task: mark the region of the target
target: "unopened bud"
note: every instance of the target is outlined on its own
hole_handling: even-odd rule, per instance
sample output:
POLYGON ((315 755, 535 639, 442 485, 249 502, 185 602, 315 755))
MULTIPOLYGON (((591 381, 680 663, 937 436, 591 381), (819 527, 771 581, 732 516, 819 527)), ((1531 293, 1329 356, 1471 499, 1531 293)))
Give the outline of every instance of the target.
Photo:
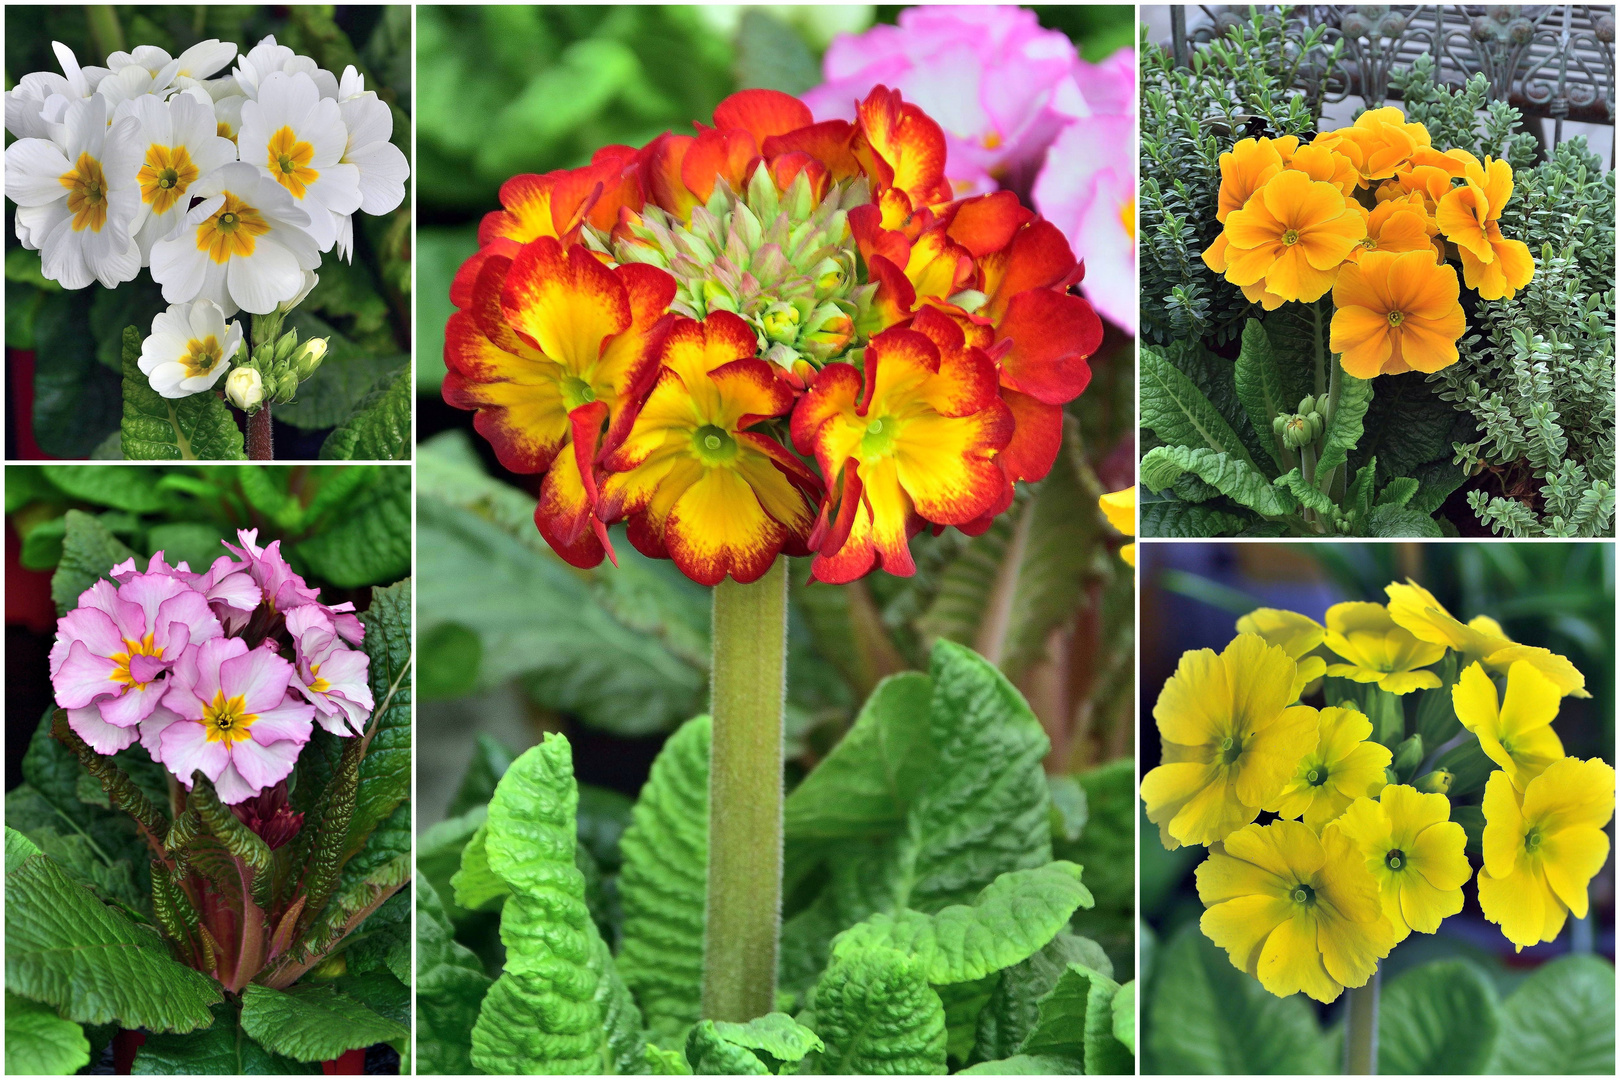
POLYGON ((1421 734, 1414 734, 1397 745, 1394 751, 1392 765, 1395 771, 1402 777, 1410 776, 1422 761, 1424 748, 1421 734))
POLYGON ((800 321, 800 314, 792 304, 778 303, 765 312, 761 320, 761 329, 769 340, 785 344, 792 344, 798 337, 800 321))
POLYGON ((1279 414, 1274 419, 1272 425, 1274 434, 1279 437, 1284 436, 1285 427, 1289 418, 1288 414, 1279 414))
POLYGON ((326 338, 315 338, 305 343, 291 358, 291 366, 300 382, 309 379, 319 367, 329 346, 326 338))
POLYGON ((289 369, 279 375, 276 382, 275 403, 284 404, 294 399, 299 382, 296 372, 289 369))
POLYGON ((1283 438, 1285 445, 1291 449, 1298 449, 1314 441, 1314 438, 1309 420, 1305 417, 1300 415, 1291 415, 1285 419, 1283 438))
POLYGON ((1449 794, 1453 781, 1453 775, 1450 771, 1443 769, 1437 769, 1413 781, 1413 786, 1420 792, 1428 793, 1449 794))
POLYGON ((1300 402, 1297 412, 1303 415, 1314 411, 1315 407, 1315 398, 1311 395, 1307 395, 1300 402))
POLYGON ((265 399, 263 380, 258 370, 251 366, 233 368, 225 380, 225 392, 228 400, 236 407, 248 413, 256 412, 265 399))
POLYGON ((273 361, 278 363, 286 361, 291 357, 298 344, 296 328, 284 333, 277 342, 273 351, 273 361))

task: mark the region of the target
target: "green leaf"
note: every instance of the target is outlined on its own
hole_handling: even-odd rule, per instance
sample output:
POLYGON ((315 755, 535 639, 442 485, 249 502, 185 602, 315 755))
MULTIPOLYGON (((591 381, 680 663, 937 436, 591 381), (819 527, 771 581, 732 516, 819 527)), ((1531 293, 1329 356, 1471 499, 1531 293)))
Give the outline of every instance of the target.
POLYGON ((1227 956, 1204 937, 1196 924, 1189 924, 1159 953, 1143 1028, 1154 1072, 1220 1075, 1326 1073, 1336 1071, 1310 1003, 1298 995, 1287 998, 1273 997, 1254 978, 1233 966, 1227 956))
MULTIPOLYGON (((1205 450, 1239 461, 1253 469, 1254 464, 1238 435, 1200 389, 1156 348, 1149 346, 1140 351, 1140 408, 1141 424, 1169 446, 1205 450)), ((1265 436, 1270 437, 1269 422, 1265 436)))
MULTIPOLYGON (((41 298, 33 323, 35 357, 33 419, 34 436, 44 455, 61 458, 88 458, 111 430, 117 430, 120 404, 119 375, 98 362, 96 336, 89 322, 96 296, 103 291, 98 284, 83 290, 54 292, 41 298)), ((136 351, 138 356, 140 336, 136 336, 136 351)))
MULTIPOLYGON (((630 992, 617 971, 611 950, 594 924, 589 928, 593 947, 591 968, 596 978, 595 1002, 601 1011, 603 1028, 606 1033, 607 1072, 617 1074, 636 1073, 643 1062, 647 1038, 640 1012, 630 992)), ((588 857, 581 846, 575 851, 588 857)))
POLYGON ((1134 1056, 1136 1051, 1136 980, 1121 985, 1112 1002, 1112 1029, 1114 1037, 1134 1056))
POLYGON ((1252 519, 1209 506, 1186 503, 1172 496, 1156 498, 1139 491, 1139 510, 1138 535, 1146 537, 1187 539, 1238 535, 1252 519))
POLYGON ((1296 467, 1275 480, 1273 484, 1287 489, 1304 506, 1332 519, 1339 517, 1339 509, 1330 497, 1317 488, 1315 484, 1306 482, 1300 469, 1296 467))
POLYGON ((416 230, 415 245, 417 280, 416 309, 416 389, 419 394, 439 395, 446 368, 443 362, 445 327, 456 309, 449 300, 450 288, 455 273, 461 264, 478 249, 476 225, 451 228, 420 227, 416 230))
POLYGON ((823 1041, 812 1031, 784 1013, 774 1012, 745 1023, 719 1022, 704 1019, 692 1027, 686 1042, 686 1055, 695 1075, 777 1074, 787 1064, 797 1063, 811 1053, 824 1049, 823 1041))
POLYGON ((211 390, 178 399, 165 399, 153 390, 146 375, 138 368, 142 334, 134 327, 127 327, 123 334, 123 406, 121 426, 121 446, 127 460, 245 460, 244 441, 229 407, 211 390))
POLYGON ((595 964, 594 928, 584 897, 584 881, 574 863, 576 793, 569 743, 561 736, 548 733, 543 742, 522 754, 503 777, 490 804, 486 845, 492 869, 513 888, 501 918, 501 938, 506 947, 505 971, 486 995, 473 1031, 471 1056, 475 1066, 488 1073, 601 1073, 607 1070, 610 1055, 602 1008, 597 999, 599 976, 595 964))
POLYGON ((1378 1072, 1386 1074, 1471 1074, 1481 1072, 1490 1059, 1500 1024, 1496 991, 1488 978, 1473 964, 1458 960, 1433 962, 1408 971, 1383 988, 1378 1017, 1378 1072))
POLYGON ((881 912, 840 935, 834 944, 834 956, 880 947, 893 948, 918 961, 931 985, 972 981, 1026 959, 1053 939, 1079 907, 1091 905, 1092 897, 1080 882, 1081 868, 1068 862, 1055 862, 1040 868, 1002 874, 968 905, 950 905, 931 916, 908 910, 891 915, 881 912))
POLYGON ((348 852, 357 853, 375 828, 390 816, 410 794, 412 778, 411 732, 412 708, 410 675, 413 582, 409 578, 386 588, 373 588, 370 606, 359 616, 366 629, 362 644, 370 659, 369 680, 376 709, 370 722, 370 743, 359 769, 359 785, 349 827, 348 852))
POLYGON ((1443 535, 1439 524, 1425 512, 1411 508, 1392 505, 1375 505, 1365 519, 1365 535, 1372 537, 1393 538, 1436 538, 1443 535))
POLYGON ((62 1018, 50 1007, 14 994, 8 990, 5 995, 5 1062, 7 1075, 71 1075, 90 1062, 90 1045, 80 1025, 62 1018))
POLYGON ((175 961, 159 936, 103 904, 47 858, 37 854, 17 860, 23 849, 13 849, 13 830, 7 829, 6 920, 7 988, 56 1008, 73 1021, 96 1024, 115 1020, 127 1028, 147 1027, 157 1031, 190 1031, 212 1022, 207 1006, 222 999, 217 982, 175 961))
POLYGON ((461 867, 464 850, 478 829, 483 826, 487 818, 487 805, 482 805, 456 817, 435 824, 419 835, 416 844, 416 864, 419 878, 432 882, 453 923, 459 923, 470 914, 455 903, 451 880, 461 867))
POLYGON ((981 1063, 959 1071, 956 1075, 1077 1075, 1081 1073, 1081 1063, 1076 1059, 1048 1056, 1016 1055, 1009 1058, 981 1063))
POLYGON ((1526 978, 1502 1004, 1500 1031, 1488 1071, 1506 1074, 1614 1074, 1615 970, 1607 961, 1590 955, 1568 955, 1547 962, 1526 978))
POLYGON ((493 909, 511 893, 510 887, 490 868, 486 849, 487 825, 480 825, 461 852, 460 868, 450 880, 456 905, 469 911, 493 909))
POLYGON ((347 588, 391 582, 408 573, 411 566, 411 469, 406 465, 378 468, 375 483, 355 495, 325 529, 291 547, 292 553, 305 562, 314 574, 336 586, 347 588))
POLYGON ((623 861, 618 883, 623 919, 617 969, 638 1001, 654 1036, 674 1036, 700 1018, 700 1002, 693 989, 701 984, 707 876, 710 719, 704 715, 690 720, 664 743, 632 811, 632 821, 619 842, 623 861))
POLYGON ((822 82, 819 63, 802 36, 791 26, 766 10, 750 9, 745 14, 736 32, 736 57, 734 63, 740 89, 763 88, 776 90, 797 96, 822 82))
POLYGON ((1038 1001, 1038 1021, 1020 1049, 1023 1053, 1082 1058, 1087 1075, 1112 1074, 1135 1074, 1134 1057, 1114 1035, 1113 1001, 1120 988, 1112 979, 1080 963, 1071 963, 1051 991, 1038 1001))
POLYGON ((242 996, 241 1024, 243 1031, 265 1048, 298 1061, 315 1062, 336 1058, 346 1051, 408 1037, 409 1028, 383 1016, 329 986, 302 984, 282 992, 251 983, 242 996))
POLYGON ((185 562, 194 570, 200 571, 207 568, 219 557, 225 553, 220 541, 227 538, 225 531, 217 525, 195 522, 167 522, 155 524, 147 530, 145 546, 153 552, 163 551, 170 564, 185 562))
POLYGON ((1341 371, 1339 398, 1333 416, 1327 419, 1317 466, 1317 477, 1324 477, 1332 470, 1345 463, 1349 452, 1357 447, 1363 436, 1363 422, 1373 398, 1373 381, 1361 379, 1341 371))
POLYGON ((1003 980, 1003 972, 996 972, 981 979, 968 982, 934 986, 944 1006, 947 1032, 947 1055, 951 1065, 957 1065, 972 1059, 981 1016, 992 1001, 1003 980))
POLYGON ((1100 912, 1110 911, 1128 914, 1133 911, 1135 892, 1136 795, 1135 762, 1127 757, 1081 773, 1076 777, 1086 794, 1089 818, 1079 840, 1072 843, 1054 842, 1054 856, 1080 864, 1085 870, 1085 880, 1100 912))
POLYGON ((119 469, 109 469, 103 466, 63 465, 41 465, 38 471, 66 495, 74 499, 134 513, 153 513, 163 509, 166 503, 156 485, 159 473, 151 467, 135 466, 119 469))
POLYGON ((514 760, 514 755, 503 743, 481 732, 475 739, 473 754, 457 790, 446 812, 447 817, 457 816, 488 803, 499 781, 514 760))
POLYGON ((1249 319, 1244 327, 1241 350, 1234 367, 1237 394, 1259 442, 1268 450, 1280 473, 1294 466, 1296 456, 1282 447, 1272 428, 1273 419, 1279 415, 1292 414, 1309 391, 1309 377, 1303 364, 1279 364, 1263 325, 1259 320, 1249 319))
POLYGON ((385 376, 355 404, 353 412, 323 442, 319 454, 321 460, 406 460, 409 456, 411 432, 412 380, 409 364, 385 376))
POLYGON ((1014 1056, 1038 1024, 1040 1000, 1052 991, 1071 963, 1079 963, 1111 977, 1113 968, 1106 955, 1095 942, 1065 932, 1058 935, 1030 957, 1004 970, 993 995, 978 1016, 973 1054, 975 1061, 1014 1056))
POLYGON ((130 1072, 134 1075, 321 1075, 321 1064, 301 1062, 267 1050, 242 1031, 238 1011, 232 1003, 223 1002, 212 1007, 214 1022, 207 1030, 183 1035, 150 1033, 138 1050, 130 1072))
POLYGON ((692 1069, 683 1051, 665 1049, 649 1043, 644 1046, 641 1066, 635 1071, 641 1075, 693 1075, 692 1069))
POLYGON ((1418 492, 1420 484, 1417 479, 1409 477, 1398 477, 1392 479, 1378 495, 1377 505, 1382 506, 1386 505, 1398 507, 1405 507, 1418 492))
POLYGON ((947 1041, 943 1006, 918 963, 891 949, 876 948, 856 951, 835 958, 814 989, 811 1003, 816 1031, 826 1048, 806 1061, 804 1072, 840 1075, 900 1074, 945 1074, 947 1041))
POLYGON ((113 535, 99 519, 77 510, 68 510, 64 518, 65 526, 62 555, 51 581, 52 598, 60 614, 64 614, 76 606, 82 593, 100 579, 107 578, 112 567, 133 556, 133 552, 113 535))
POLYGON ((475 954, 454 940, 453 929, 436 889, 430 882, 419 880, 416 884, 416 1067, 423 1074, 465 1075, 472 1072, 471 1049, 472 1031, 483 999, 492 982, 475 954))
POLYGON ((1344 504, 1347 514, 1358 517, 1364 517, 1372 508, 1375 485, 1376 469, 1376 457, 1357 470, 1354 478, 1347 487, 1344 504))
POLYGON ((1234 501, 1267 517, 1278 517, 1296 512, 1299 504, 1288 493, 1274 486, 1262 473, 1246 460, 1201 447, 1161 446, 1148 451, 1140 463, 1140 480, 1148 490, 1157 492, 1169 487, 1184 473, 1192 473, 1234 501))

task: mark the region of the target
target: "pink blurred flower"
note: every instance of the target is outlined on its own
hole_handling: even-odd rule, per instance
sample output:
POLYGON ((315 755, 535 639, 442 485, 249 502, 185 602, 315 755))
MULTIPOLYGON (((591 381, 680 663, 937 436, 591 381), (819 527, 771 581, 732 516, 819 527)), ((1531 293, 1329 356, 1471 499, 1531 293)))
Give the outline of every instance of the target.
POLYGON ((136 725, 156 709, 165 692, 167 674, 189 645, 219 638, 222 631, 204 596, 176 577, 161 573, 131 574, 118 584, 102 580, 80 595, 78 606, 61 618, 48 662, 57 705, 67 710, 70 727, 100 754, 113 754, 135 741, 136 725))
POLYGON ((297 672, 292 684, 317 709, 316 721, 336 736, 362 735, 375 702, 368 682, 369 658, 365 653, 343 647, 331 616, 323 606, 311 604, 296 608, 286 615, 286 627, 295 644, 297 672))
POLYGON ((1063 232, 1087 268, 1082 290, 1102 315, 1134 336, 1138 327, 1135 246, 1136 194, 1134 176, 1135 146, 1134 108, 1135 64, 1133 49, 1122 48, 1101 64, 1076 63, 1074 78, 1084 97, 1086 112, 1076 114, 1051 145, 1032 193, 1036 209, 1063 232))
POLYGON ((186 652, 175 667, 160 715, 156 711, 143 726, 142 744, 157 743, 156 757, 189 788, 194 771, 200 770, 213 783, 222 802, 228 805, 242 802, 288 776, 312 730, 315 707, 297 702, 288 692, 296 671, 292 664, 277 655, 272 644, 252 650, 240 638, 218 638, 186 652))
POLYGON ((855 118, 855 103, 880 84, 896 89, 940 124, 947 138, 947 175, 958 195, 992 192, 999 186, 1024 187, 1039 165, 1046 148, 1065 122, 1065 113, 1084 106, 1073 78, 1077 50, 1063 33, 1041 29, 1033 12, 1012 6, 919 6, 901 12, 897 26, 879 25, 859 35, 839 35, 824 54, 824 83, 802 96, 818 121, 855 118))

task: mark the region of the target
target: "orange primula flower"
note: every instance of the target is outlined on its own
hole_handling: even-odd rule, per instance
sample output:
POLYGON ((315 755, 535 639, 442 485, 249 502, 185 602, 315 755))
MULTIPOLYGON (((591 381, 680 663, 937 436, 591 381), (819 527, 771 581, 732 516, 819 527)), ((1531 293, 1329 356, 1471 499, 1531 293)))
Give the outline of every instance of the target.
POLYGON ((1370 211, 1361 211, 1365 217, 1367 235, 1352 253, 1352 261, 1358 260, 1368 251, 1380 251, 1397 253, 1422 250, 1435 251, 1430 239, 1435 229, 1425 211, 1422 196, 1414 192, 1401 199, 1390 199, 1379 203, 1370 211))
POLYGON ((1239 286, 1263 284, 1266 290, 1286 301, 1315 301, 1331 289, 1339 268, 1365 234, 1365 226, 1359 214, 1349 206, 1341 192, 1330 183, 1313 181, 1302 172, 1282 171, 1251 197, 1242 210, 1233 212, 1224 225, 1226 280, 1239 286))
POLYGON ((1367 380, 1379 374, 1396 374, 1412 370, 1434 372, 1458 361, 1456 342, 1467 329, 1459 298, 1460 290, 1455 268, 1435 263, 1432 252, 1424 250, 1399 253, 1368 251, 1358 262, 1344 267, 1333 290, 1334 313, 1330 333, 1330 347, 1340 355, 1345 372, 1367 380))
POLYGON ((1230 213, 1242 208, 1253 194, 1284 168, 1284 149, 1292 155, 1298 140, 1289 136, 1287 142, 1266 138, 1241 140, 1231 150, 1221 154, 1219 161, 1221 180, 1218 196, 1217 220, 1224 223, 1230 213))
POLYGON ((1327 146, 1309 145, 1300 147, 1285 159, 1285 168, 1307 174, 1312 180, 1331 183, 1345 195, 1352 195, 1360 182, 1359 173, 1350 158, 1327 146))
POLYGON ((1435 216, 1438 229, 1456 246, 1461 257, 1466 284, 1486 300, 1510 298, 1533 278, 1534 262, 1524 242, 1503 238, 1498 221, 1513 192, 1512 168, 1507 162, 1487 157, 1483 163, 1460 151, 1452 152, 1465 156, 1462 174, 1464 183, 1447 193, 1440 201, 1435 216))
POLYGON ((1408 123, 1400 109, 1392 106, 1365 111, 1352 126, 1321 133, 1312 143, 1341 152, 1353 162, 1361 178, 1361 186, 1367 186, 1367 182, 1394 176, 1397 168, 1411 159, 1416 151, 1430 146, 1430 135, 1421 123, 1408 123))

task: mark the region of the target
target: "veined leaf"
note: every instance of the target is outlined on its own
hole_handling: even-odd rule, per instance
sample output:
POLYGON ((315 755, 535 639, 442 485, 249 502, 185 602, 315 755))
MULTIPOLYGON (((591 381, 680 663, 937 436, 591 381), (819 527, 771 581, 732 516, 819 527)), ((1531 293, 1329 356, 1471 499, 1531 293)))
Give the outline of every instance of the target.
POLYGON ((1376 472, 1376 457, 1356 471, 1354 479, 1348 484, 1344 504, 1348 513, 1359 518, 1364 518, 1373 506, 1376 472))
POLYGON ((783 1065, 797 1063, 810 1053, 824 1049, 823 1040, 812 1031, 785 1014, 774 1012, 745 1023, 717 1022, 705 1019, 692 1027, 686 1042, 686 1055, 695 1075, 765 1075, 781 1072, 783 1065))
POLYGON ((166 503, 156 485, 159 474, 150 466, 132 466, 113 470, 99 465, 76 465, 46 464, 38 467, 44 478, 73 499, 138 514, 151 514, 163 509, 166 503))
POLYGON ((1105 953, 1094 941, 1061 931, 1057 936, 1028 958, 1005 969, 993 995, 978 1016, 977 1031, 973 1052, 976 1061, 1014 1056, 1036 1027, 1039 1019, 1039 1002, 1052 991, 1071 963, 1078 963, 1112 977, 1112 966, 1105 953))
POLYGON ((1476 966, 1465 961, 1435 961, 1403 973, 1384 989, 1378 1017, 1378 1071, 1382 1074, 1474 1074, 1482 1071, 1491 1057, 1500 1023, 1496 991, 1488 978, 1476 966))
POLYGON ((324 441, 319 452, 321 460, 403 460, 409 457, 411 431, 412 379, 408 363, 378 381, 354 406, 354 410, 324 441))
POLYGON ((1328 416, 1317 466, 1317 477, 1325 477, 1332 470, 1345 463, 1349 452, 1355 448, 1362 438, 1364 429, 1364 420, 1373 399, 1373 382, 1339 371, 1340 394, 1333 416, 1328 416))
POLYGON ((1279 363, 1263 325, 1259 320, 1250 319, 1245 325, 1240 353, 1234 367, 1237 393, 1256 436, 1269 453, 1279 472, 1284 472, 1297 463, 1297 456, 1283 447, 1272 429, 1273 418, 1293 413, 1309 391, 1309 376, 1304 365, 1279 363))
POLYGON ((1417 479, 1410 477, 1396 477, 1391 480, 1378 495, 1377 505, 1403 507, 1407 505, 1418 492, 1420 484, 1417 479))
POLYGON ((902 1074, 943 1074, 946 1070, 947 1039, 943 1006, 922 970, 922 965, 889 948, 857 949, 834 959, 814 989, 811 1006, 816 1030, 826 1048, 808 1059, 803 1071, 842 1075, 902 1074))
POLYGON ((703 715, 687 722, 664 743, 632 811, 632 821, 619 842, 623 863, 618 884, 623 919, 617 969, 641 1006, 651 1033, 664 1036, 676 1035, 700 1018, 700 1002, 693 988, 701 985, 707 876, 710 719, 703 715))
POLYGON ((1081 1062, 1077 1059, 1045 1056, 1016 1055, 1009 1058, 981 1063, 962 1070, 955 1075, 991 1075, 995 1076, 1018 1075, 1047 1076, 1079 1074, 1082 1070, 1081 1062))
POLYGON ((499 906, 495 901, 502 901, 511 894, 511 889, 490 867, 486 846, 487 824, 479 826, 462 850, 460 867, 450 880, 457 906, 469 911, 493 909, 499 906))
POLYGON ((1134 1056, 1136 1051, 1136 980, 1131 980, 1119 988, 1112 1001, 1112 1024, 1114 1037, 1134 1056))
POLYGON ((45 1005, 14 994, 8 990, 5 995, 5 1062, 7 1075, 71 1075, 90 1062, 90 1046, 81 1026, 58 1015, 55 1010, 45 1005))
POLYGON ((1615 972, 1613 966, 1597 956, 1570 955, 1553 959, 1531 973, 1502 1004, 1500 1032, 1488 1072, 1507 1074, 1586 1074, 1613 1075, 1615 1068, 1614 1018, 1615 1012, 1615 972))
POLYGON ((1110 1074, 1135 1074, 1134 1057, 1114 1035, 1113 1001, 1120 988, 1112 979, 1081 964, 1071 963, 1050 992, 1039 1000, 1037 1024, 1020 1048, 1020 1053, 1083 1058, 1087 1075, 1110 1074))
POLYGON ((100 1024, 115 1020, 127 1028, 147 1027, 155 1031, 190 1031, 211 1023, 208 1005, 221 999, 217 982, 174 961, 162 939, 97 900, 43 855, 26 853, 33 845, 7 828, 6 921, 7 986, 15 992, 50 1005, 79 1023, 100 1024), (27 846, 14 850, 14 839, 27 846))
POLYGON ((327 528, 291 547, 291 553, 305 562, 314 574, 337 586, 351 588, 393 581, 409 572, 411 565, 411 475, 408 466, 398 465, 378 469, 375 482, 357 494, 344 511, 327 528))
POLYGON ((1404 538, 1435 538, 1443 535, 1440 525, 1426 513, 1408 506, 1375 505, 1369 513, 1364 523, 1365 535, 1373 537, 1404 538))
MULTIPOLYGON (((591 967, 596 976, 595 1001, 601 1011, 603 1027, 606 1034, 607 1072, 623 1075, 639 1072, 642 1067, 647 1040, 640 1012, 630 992, 617 971, 610 948, 593 923, 589 928, 593 946, 591 967)), ((575 849, 578 854, 590 858, 581 845, 575 849)))
POLYGON ((1191 448, 1179 446, 1161 446, 1149 451, 1140 462, 1141 483, 1151 491, 1163 491, 1185 472, 1191 472, 1226 496, 1266 517, 1279 517, 1295 512, 1298 507, 1297 501, 1288 493, 1273 486, 1269 480, 1246 460, 1204 448, 1191 448))
POLYGON ((208 461, 246 460, 243 437, 228 406, 211 390, 176 399, 165 399, 156 392, 138 365, 143 335, 133 325, 123 331, 123 406, 121 426, 121 445, 125 458, 138 460, 189 459, 208 461))
POLYGON ((1330 518, 1337 518, 1339 514, 1337 505, 1314 484, 1306 482, 1300 469, 1296 467, 1273 481, 1278 487, 1285 488, 1297 498, 1302 505, 1330 518))
POLYGON ((265 1049, 241 1030, 238 1007, 229 1001, 212 1006, 214 1022, 207 1030, 183 1035, 154 1033, 149 1035, 139 1048, 130 1071, 132 1075, 321 1075, 321 1064, 299 1062, 265 1049))
POLYGON ((113 566, 133 556, 133 552, 113 535, 100 520, 79 510, 69 509, 64 516, 65 530, 62 554, 51 580, 52 598, 60 615, 76 607, 81 594, 98 580, 106 577, 113 566))
POLYGON ((376 709, 370 725, 374 729, 364 758, 360 764, 360 779, 349 829, 349 853, 358 852, 375 827, 389 816, 411 792, 411 728, 412 706, 410 673, 411 657, 412 580, 407 579, 385 588, 373 588, 370 607, 360 616, 366 630, 362 645, 370 659, 369 678, 376 709))
POLYGON ((346 1051, 409 1036, 409 1028, 383 1016, 329 986, 304 984, 282 991, 251 983, 242 996, 241 1024, 243 1031, 265 1048, 298 1061, 315 1062, 336 1058, 346 1051))
POLYGON ((1139 492, 1139 536, 1184 539, 1237 535, 1252 519, 1208 506, 1187 503, 1174 497, 1152 498, 1139 492))
POLYGON ((1253 467, 1253 462, 1237 434, 1198 387, 1154 347, 1146 346, 1141 349, 1140 392, 1141 424, 1171 446, 1204 449, 1233 458, 1253 467))

